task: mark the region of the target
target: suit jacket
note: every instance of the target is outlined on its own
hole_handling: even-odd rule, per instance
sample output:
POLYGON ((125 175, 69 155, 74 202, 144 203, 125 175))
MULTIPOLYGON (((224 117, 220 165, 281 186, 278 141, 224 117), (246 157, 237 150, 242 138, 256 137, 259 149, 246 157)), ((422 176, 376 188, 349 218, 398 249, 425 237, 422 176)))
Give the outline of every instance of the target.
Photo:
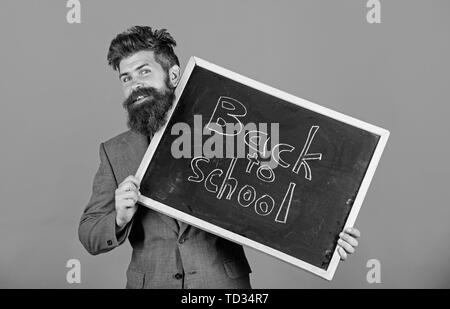
POLYGON ((82 215, 79 226, 79 239, 88 252, 94 255, 109 251, 122 244, 128 238, 133 249, 131 260, 127 272, 127 288, 250 288, 249 274, 251 270, 241 245, 236 244, 192 226, 140 205, 131 222, 116 236, 115 190, 127 176, 135 174, 148 146, 148 138, 132 131, 128 131, 100 144, 100 165, 94 178, 91 198, 82 215))

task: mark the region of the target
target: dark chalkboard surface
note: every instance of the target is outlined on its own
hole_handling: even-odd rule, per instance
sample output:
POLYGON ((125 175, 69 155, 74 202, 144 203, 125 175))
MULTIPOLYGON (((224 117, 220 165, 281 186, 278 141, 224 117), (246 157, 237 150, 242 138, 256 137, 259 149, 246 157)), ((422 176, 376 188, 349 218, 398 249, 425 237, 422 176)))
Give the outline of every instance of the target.
POLYGON ((269 87, 197 58, 192 57, 177 89, 177 101, 170 113, 170 119, 164 130, 155 135, 136 175, 141 179, 141 203, 183 221, 242 244, 255 248, 310 271, 331 281, 339 260, 336 248, 339 233, 346 227, 353 225, 365 194, 389 135, 387 131, 269 87))

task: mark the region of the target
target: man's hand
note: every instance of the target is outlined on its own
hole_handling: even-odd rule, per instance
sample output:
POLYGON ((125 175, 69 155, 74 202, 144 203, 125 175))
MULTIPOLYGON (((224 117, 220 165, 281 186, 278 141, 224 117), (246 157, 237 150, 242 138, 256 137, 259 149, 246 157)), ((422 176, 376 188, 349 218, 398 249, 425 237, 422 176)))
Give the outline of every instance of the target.
POLYGON ((338 241, 338 252, 340 256, 342 261, 345 261, 349 255, 355 252, 355 247, 357 247, 358 245, 357 237, 358 239, 360 236, 360 232, 358 229, 354 228, 348 228, 339 234, 340 238, 338 241))
POLYGON ((130 175, 123 181, 115 191, 115 207, 117 215, 116 216, 116 222, 117 226, 121 228, 130 222, 137 209, 136 203, 140 194, 139 189, 140 184, 138 179, 134 176, 130 175))

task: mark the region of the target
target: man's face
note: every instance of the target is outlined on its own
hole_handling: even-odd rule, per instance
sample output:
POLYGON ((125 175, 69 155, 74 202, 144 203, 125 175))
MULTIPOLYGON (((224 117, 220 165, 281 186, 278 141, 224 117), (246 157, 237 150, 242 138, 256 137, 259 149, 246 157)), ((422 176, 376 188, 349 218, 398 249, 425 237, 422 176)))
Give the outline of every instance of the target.
POLYGON ((161 65, 155 60, 153 51, 139 51, 129 57, 122 60, 119 65, 119 77, 123 87, 123 91, 126 98, 135 90, 140 87, 146 88, 151 87, 161 91, 167 88, 166 81, 167 73, 161 65))
POLYGON ((152 135, 163 126, 166 120, 166 115, 173 102, 174 96, 174 88, 169 86, 169 81, 168 74, 160 64, 155 60, 153 51, 140 51, 122 60, 119 65, 119 77, 121 81, 125 97, 123 104, 124 108, 128 111, 128 126, 132 130, 148 136, 152 135))

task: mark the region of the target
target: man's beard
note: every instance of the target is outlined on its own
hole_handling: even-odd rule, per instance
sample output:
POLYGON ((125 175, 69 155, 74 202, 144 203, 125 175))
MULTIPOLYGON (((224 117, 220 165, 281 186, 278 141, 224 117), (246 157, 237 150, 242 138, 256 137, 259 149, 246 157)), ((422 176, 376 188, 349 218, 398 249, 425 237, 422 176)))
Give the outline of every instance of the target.
POLYGON ((123 107, 128 111, 128 120, 127 125, 131 130, 150 137, 160 129, 161 129, 166 122, 167 113, 173 103, 175 95, 173 89, 166 87, 167 89, 161 92, 152 87, 148 87, 144 88, 139 88, 131 93, 127 99, 123 103, 123 107), (146 98, 141 103, 133 103, 140 96, 145 96, 146 98))

